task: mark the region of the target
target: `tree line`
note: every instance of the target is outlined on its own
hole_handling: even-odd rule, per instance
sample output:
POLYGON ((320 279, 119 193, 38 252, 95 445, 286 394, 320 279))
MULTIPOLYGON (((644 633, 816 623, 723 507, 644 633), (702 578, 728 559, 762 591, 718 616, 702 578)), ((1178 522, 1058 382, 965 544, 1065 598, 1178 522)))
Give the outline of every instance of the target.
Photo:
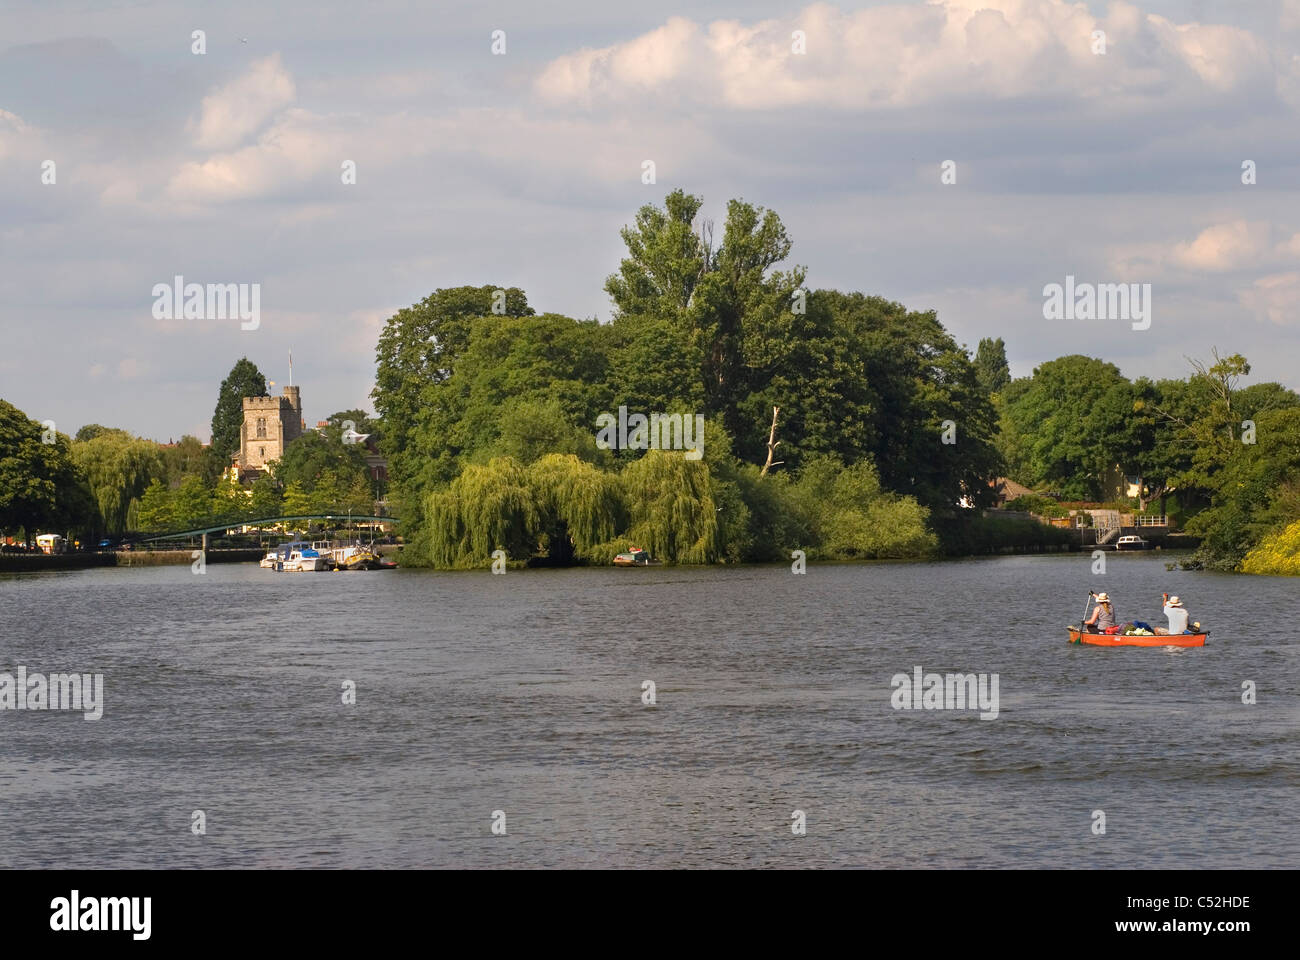
POLYGON ((1137 511, 1168 515, 1186 532, 1202 537, 1202 544, 1187 565, 1227 570, 1238 569, 1251 551, 1271 534, 1300 519, 1300 394, 1274 382, 1242 385, 1251 368, 1242 354, 1220 355, 1217 349, 1209 360, 1191 360, 1190 374, 1184 379, 1126 379, 1113 363, 1075 354, 1042 364, 1029 376, 1012 381, 994 396, 1000 419, 999 445, 1009 475, 1027 486, 1070 500, 1108 501, 1116 499, 1115 481, 1131 476, 1138 484, 1137 511))
POLYGON ((71 436, 51 430, 0 399, 0 532, 30 541, 40 532, 58 532, 89 544, 130 533, 167 533, 275 516, 350 512, 365 516, 373 512, 376 493, 361 445, 343 442, 344 422, 351 421, 359 433, 379 434, 378 424, 362 410, 336 412, 322 431, 309 430, 288 446, 282 459, 248 485, 229 470, 233 455, 239 450, 243 397, 267 396, 267 380, 251 361, 241 357, 220 387, 212 421, 212 442, 206 445, 190 434, 165 446, 118 428, 88 423, 71 436))
POLYGON ((1166 514, 1203 543, 1189 564, 1222 569, 1282 569, 1300 525, 1300 395, 1276 383, 1244 385, 1250 364, 1239 354, 1194 361, 1185 379, 1129 379, 1106 360, 1071 354, 1045 363, 1028 376, 1012 380, 1002 339, 983 338, 974 353, 951 336, 934 314, 860 292, 807 288, 805 267, 786 266, 793 244, 775 211, 732 199, 720 231, 701 215, 703 199, 680 190, 642 208, 620 234, 627 253, 603 285, 615 308, 609 324, 536 311, 519 288, 492 285, 445 287, 389 318, 376 344, 375 417, 347 410, 290 444, 272 471, 243 487, 225 471, 239 444, 243 397, 266 396, 266 377, 244 357, 219 387, 210 447, 189 436, 165 448, 124 431, 91 424, 72 437, 55 434, 0 400, 0 530, 169 531, 267 515, 371 511, 374 495, 361 448, 342 442, 344 420, 377 437, 388 464, 392 513, 402 517, 406 563, 451 567, 483 566, 498 549, 515 562, 605 562, 634 543, 671 562, 787 560, 795 549, 814 559, 904 558, 1062 544, 1069 535, 1019 516, 980 511, 994 501, 994 479, 1005 475, 1036 491, 1040 512, 1061 512, 1056 501, 1089 501, 1166 514), (644 415, 701 416, 705 425, 702 455, 595 441, 619 408, 644 415), (1137 502, 1120 502, 1124 478, 1138 478, 1137 502))

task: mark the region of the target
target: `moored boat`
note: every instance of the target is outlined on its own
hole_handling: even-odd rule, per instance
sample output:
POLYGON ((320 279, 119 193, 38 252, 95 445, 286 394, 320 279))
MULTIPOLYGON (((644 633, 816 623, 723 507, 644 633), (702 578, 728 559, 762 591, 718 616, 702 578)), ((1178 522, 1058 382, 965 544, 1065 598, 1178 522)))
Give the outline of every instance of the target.
POLYGON ((640 548, 632 547, 629 552, 621 553, 615 556, 612 564, 620 566, 638 566, 661 565, 661 560, 651 558, 648 552, 640 548))
POLYGON ((1111 647, 1118 646, 1151 647, 1200 647, 1205 645, 1209 631, 1187 634, 1171 634, 1137 635, 1095 633, 1084 632, 1075 627, 1068 627, 1069 643, 1111 647))
POLYGON ((1134 535, 1127 535, 1119 538, 1116 544, 1116 551, 1146 550, 1150 548, 1150 543, 1138 536, 1134 535))
POLYGON ((328 570, 330 561, 305 542, 295 541, 281 545, 260 562, 261 566, 280 572, 314 572, 328 570))
POLYGON ((334 569, 343 571, 393 569, 398 565, 394 561, 386 560, 376 549, 373 543, 367 544, 359 540, 349 541, 329 541, 320 551, 329 558, 334 569))

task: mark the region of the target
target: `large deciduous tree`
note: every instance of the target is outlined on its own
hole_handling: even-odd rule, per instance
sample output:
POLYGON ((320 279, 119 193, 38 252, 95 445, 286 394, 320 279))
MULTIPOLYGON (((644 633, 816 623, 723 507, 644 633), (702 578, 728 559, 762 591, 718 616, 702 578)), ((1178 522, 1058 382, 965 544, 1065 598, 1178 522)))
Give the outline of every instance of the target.
POLYGON ((1018 479, 1030 486, 1047 485, 1069 499, 1103 499, 1114 492, 1104 488, 1106 473, 1117 466, 1126 472, 1134 472, 1150 428, 1150 419, 1134 406, 1141 399, 1114 364, 1078 354, 1051 360, 1035 369, 1031 377, 1011 383, 1002 396, 1005 453, 1018 470, 1018 479))
MULTIPOLYGON (((408 451, 417 437, 429 432, 425 425, 444 412, 425 408, 426 389, 450 378, 478 320, 497 315, 517 317, 534 315, 522 289, 489 285, 445 287, 434 291, 412 307, 404 307, 386 321, 376 348, 373 397, 375 410, 383 421, 382 449, 389 461, 389 472, 401 497, 425 465, 423 456, 408 451)), ((417 496, 410 506, 417 506, 417 496)), ((431 444, 425 444, 426 455, 431 444)))
POLYGON ((85 480, 72 457, 68 436, 46 430, 40 422, 31 419, 10 403, 0 400, 0 531, 23 530, 28 540, 43 529, 63 531, 81 530, 92 531, 96 524, 95 509, 85 480))

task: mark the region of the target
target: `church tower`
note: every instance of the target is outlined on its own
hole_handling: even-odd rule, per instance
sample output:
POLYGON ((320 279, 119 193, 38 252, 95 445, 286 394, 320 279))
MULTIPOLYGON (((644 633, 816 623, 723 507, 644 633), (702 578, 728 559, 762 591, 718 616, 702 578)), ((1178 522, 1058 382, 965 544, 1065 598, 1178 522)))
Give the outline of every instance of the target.
POLYGON ((267 464, 281 458, 288 444, 302 435, 303 427, 300 388, 296 386, 284 386, 282 396, 247 397, 242 399, 243 422, 241 429, 239 465, 241 473, 265 471, 267 464))

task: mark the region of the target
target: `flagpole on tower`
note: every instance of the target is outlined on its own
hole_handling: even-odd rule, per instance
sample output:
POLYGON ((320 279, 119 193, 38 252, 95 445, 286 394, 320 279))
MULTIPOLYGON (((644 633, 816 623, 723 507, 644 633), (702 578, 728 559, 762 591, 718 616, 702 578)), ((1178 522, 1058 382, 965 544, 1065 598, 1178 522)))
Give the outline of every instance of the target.
POLYGON ((293 385, 292 364, 292 352, 290 347, 288 356, 289 358, 289 385, 292 386, 293 385))

